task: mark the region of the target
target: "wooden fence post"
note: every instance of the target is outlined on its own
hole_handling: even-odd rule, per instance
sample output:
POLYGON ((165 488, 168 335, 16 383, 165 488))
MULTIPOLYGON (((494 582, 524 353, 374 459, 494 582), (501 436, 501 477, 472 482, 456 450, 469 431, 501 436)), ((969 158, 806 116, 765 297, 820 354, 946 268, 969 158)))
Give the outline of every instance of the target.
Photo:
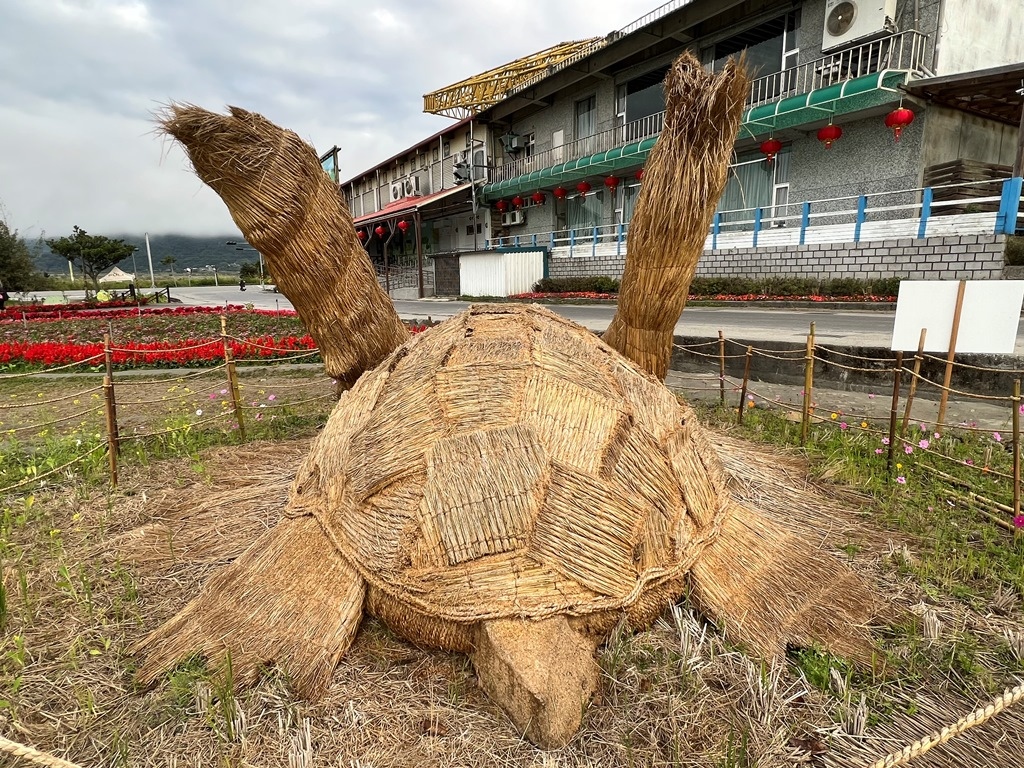
POLYGON ((221 333, 229 383, 230 393, 233 404, 234 413, 241 438, 245 440, 246 436, 238 384, 236 366, 231 351, 226 328, 226 317, 221 314, 221 333))
POLYGON ((960 279, 953 317, 946 363, 936 426, 936 431, 944 433, 945 420, 958 335, 965 293, 966 281, 960 279))
POLYGON ((118 484, 118 471, 119 437, 113 379, 111 338, 108 332, 104 337, 104 351, 105 373, 103 381, 104 403, 108 444, 108 458, 110 471, 111 485, 115 488, 118 484))
POLYGON ((891 474, 893 462, 896 439, 896 429, 898 414, 898 404, 901 382, 901 376, 903 365, 903 351, 898 351, 896 355, 893 392, 890 413, 890 420, 888 436, 889 443, 888 448, 886 466, 887 473, 891 474))
POLYGON ((1020 431, 1021 384, 1018 378, 1014 383, 1012 405, 1013 409, 1012 416, 1013 442, 1013 514, 1015 519, 1021 515, 1021 464, 1020 431))
POLYGON ((752 354, 752 346, 748 346, 746 353, 743 378, 741 388, 738 413, 737 423, 742 425, 746 403, 746 399, 750 369, 752 354))
POLYGON ((807 338, 805 361, 804 389, 802 407, 801 434, 801 445, 805 445, 809 436, 810 412, 812 397, 814 356, 815 343, 814 339, 815 331, 815 325, 813 321, 810 325, 810 332, 807 338))
POLYGON ((914 360, 913 375, 909 387, 908 395, 903 418, 899 434, 901 438, 904 436, 908 427, 911 414, 911 410, 915 395, 921 367, 923 360, 923 355, 927 329, 922 328, 920 333, 918 349, 914 360))
POLYGON ((720 390, 720 404, 724 407, 726 402, 725 389, 725 341, 723 331, 719 330, 718 334, 719 340, 719 368, 720 390))

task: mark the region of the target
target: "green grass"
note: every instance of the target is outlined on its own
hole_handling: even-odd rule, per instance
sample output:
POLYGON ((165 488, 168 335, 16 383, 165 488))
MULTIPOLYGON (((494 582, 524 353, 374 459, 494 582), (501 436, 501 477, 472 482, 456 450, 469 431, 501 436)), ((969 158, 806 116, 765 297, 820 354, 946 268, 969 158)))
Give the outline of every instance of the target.
MULTIPOLYGON (((841 430, 842 414, 812 426, 805 450, 814 474, 831 482, 852 486, 870 497, 872 502, 863 512, 877 526, 912 538, 916 557, 898 566, 922 583, 927 593, 950 595, 977 608, 1008 586, 1024 595, 1024 537, 1003 527, 1012 522, 1012 515, 984 501, 972 500, 972 493, 1010 508, 1013 499, 1012 480, 1001 475, 1012 476, 1012 451, 1007 449, 1010 435, 997 442, 992 432, 973 431, 965 428, 948 430, 939 438, 915 422, 905 435, 912 452, 897 443, 891 471, 886 466, 888 448, 881 440, 887 425, 856 422, 841 430), (926 439, 927 451, 919 447, 926 439)), ((749 439, 796 448, 800 443, 800 423, 789 421, 780 412, 759 408, 747 410, 742 427, 735 426, 735 410, 701 405, 702 417, 711 424, 727 425, 749 439)), ((861 547, 853 541, 844 548, 852 559, 861 547)))

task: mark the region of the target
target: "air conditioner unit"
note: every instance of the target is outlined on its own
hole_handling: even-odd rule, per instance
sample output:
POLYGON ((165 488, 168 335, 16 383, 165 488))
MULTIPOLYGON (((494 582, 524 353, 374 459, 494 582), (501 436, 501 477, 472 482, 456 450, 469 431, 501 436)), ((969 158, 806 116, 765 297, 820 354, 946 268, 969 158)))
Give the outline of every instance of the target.
POLYGON ((502 214, 501 220, 502 226, 511 226, 520 225, 525 223, 525 213, 521 210, 514 210, 502 214))
POLYGON ((879 36, 893 29, 893 20, 895 16, 897 0, 826 0, 822 48, 823 52, 847 45, 867 38, 879 36))
POLYGON ((420 194, 420 180, 418 176, 411 176, 392 183, 390 187, 390 201, 394 202, 407 197, 420 194))

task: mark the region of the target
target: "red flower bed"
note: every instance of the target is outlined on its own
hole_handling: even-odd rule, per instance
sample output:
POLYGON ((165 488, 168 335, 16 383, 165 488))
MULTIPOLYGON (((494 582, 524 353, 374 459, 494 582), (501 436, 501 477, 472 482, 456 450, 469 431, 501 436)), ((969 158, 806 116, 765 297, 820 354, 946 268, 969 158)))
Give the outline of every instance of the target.
MULTIPOLYGON (((122 305, 129 308, 111 307, 112 302, 98 307, 94 305, 34 305, 35 309, 27 311, 21 308, 10 308, 0 311, 0 322, 15 320, 42 321, 49 320, 84 319, 114 319, 140 316, 140 309, 134 305, 122 305), (85 312, 81 307, 88 307, 91 311, 85 312), (80 307, 77 311, 68 307, 80 307)), ((227 305, 223 307, 177 306, 147 307, 141 310, 141 316, 183 316, 199 314, 216 315, 244 312, 251 314, 275 317, 297 317, 295 310, 277 310, 247 309, 241 305, 227 305)))
MULTIPOLYGON (((692 294, 687 298, 692 301, 727 301, 746 302, 771 301, 851 302, 863 303, 882 302, 893 302, 897 301, 897 296, 877 296, 873 295, 845 296, 797 295, 790 296, 757 294, 732 295, 734 294, 696 295, 692 294)), ((590 292, 571 292, 559 293, 529 292, 510 296, 511 299, 535 300, 542 299, 618 299, 618 294, 590 292)))

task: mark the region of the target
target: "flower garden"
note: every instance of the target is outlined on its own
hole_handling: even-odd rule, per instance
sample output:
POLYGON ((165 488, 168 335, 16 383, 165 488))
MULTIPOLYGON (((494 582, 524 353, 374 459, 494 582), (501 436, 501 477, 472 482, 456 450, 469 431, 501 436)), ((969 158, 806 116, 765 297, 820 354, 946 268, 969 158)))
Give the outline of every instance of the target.
MULTIPOLYGON (((104 353, 104 335, 110 333, 112 362, 117 370, 145 367, 199 367, 219 364, 225 358, 219 318, 223 315, 227 321, 229 349, 236 360, 279 359, 297 352, 315 352, 316 345, 293 310, 257 310, 238 305, 212 308, 204 307, 114 308, 92 309, 90 305, 34 306, 0 311, 0 372, 15 372, 80 363, 95 366, 101 364, 104 353)), ((318 357, 312 354, 306 362, 316 362, 318 357)))

